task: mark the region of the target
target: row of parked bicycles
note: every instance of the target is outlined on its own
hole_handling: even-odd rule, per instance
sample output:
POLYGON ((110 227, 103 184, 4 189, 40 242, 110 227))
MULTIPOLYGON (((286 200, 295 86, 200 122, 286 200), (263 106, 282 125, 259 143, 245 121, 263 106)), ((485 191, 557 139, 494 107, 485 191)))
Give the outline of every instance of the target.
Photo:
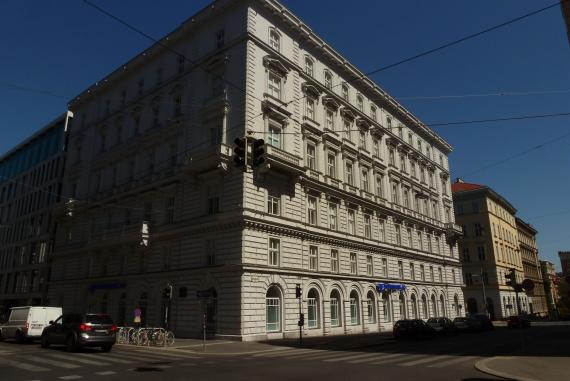
POLYGON ((116 338, 118 344, 126 344, 144 346, 172 346, 175 341, 174 333, 163 328, 151 328, 143 327, 139 328, 133 327, 118 327, 116 338))

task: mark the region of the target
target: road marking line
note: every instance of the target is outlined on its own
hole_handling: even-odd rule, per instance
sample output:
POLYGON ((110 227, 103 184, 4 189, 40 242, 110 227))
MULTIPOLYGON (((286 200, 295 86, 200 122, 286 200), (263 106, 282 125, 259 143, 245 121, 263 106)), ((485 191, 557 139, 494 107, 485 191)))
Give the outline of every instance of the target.
POLYGON ((361 352, 361 354, 349 356, 333 358, 331 359, 326 359, 322 361, 327 362, 332 362, 339 361, 354 360, 364 358, 374 357, 375 355, 377 358, 378 353, 368 353, 362 354, 361 352))
MULTIPOLYGON (((332 357, 347 354, 342 352, 336 351, 327 350, 318 354, 303 356, 298 359, 307 360, 318 359, 332 357)), ((347 353, 352 353, 350 352, 349 352, 347 353)), ((353 351, 352 354, 354 354, 353 351)))
POLYGON ((364 359, 349 361, 346 363, 354 364, 371 362, 372 361, 382 360, 401 356, 403 355, 399 353, 393 354, 395 353, 389 354, 384 354, 380 353, 378 354, 381 355, 371 359, 364 359))
POLYGON ((27 356, 26 358, 27 360, 52 365, 58 367, 69 369, 74 369, 82 367, 80 366, 82 365, 77 365, 50 359, 46 358, 43 358, 35 356, 27 356))
POLYGON ((17 368, 35 372, 45 371, 49 371, 50 369, 33 365, 18 361, 5 359, 0 358, 0 364, 3 364, 17 368))
POLYGON ((429 367, 437 368, 441 368, 458 363, 471 360, 477 358, 477 356, 459 356, 461 357, 454 358, 450 360, 444 361, 437 364, 430 365, 429 367))
MULTIPOLYGON (((221 342, 207 343, 206 346, 218 345, 223 344, 230 344, 237 343, 234 341, 219 341, 221 342)), ((177 346, 174 347, 178 348, 197 347, 201 347, 205 344, 191 344, 193 345, 177 346)))
POLYGON ((426 363, 430 362, 434 362, 451 357, 451 355, 442 355, 438 356, 433 356, 417 360, 399 364, 397 365, 401 366, 412 366, 426 363))
POLYGON ((299 349, 295 348, 293 349, 277 350, 273 350, 269 352, 260 353, 258 354, 254 354, 253 357, 274 357, 281 356, 284 354, 303 353, 308 352, 313 350, 309 349, 299 349))
POLYGON ((103 362, 91 360, 77 358, 77 357, 60 354, 53 353, 46 354, 46 356, 62 359, 75 362, 91 365, 104 366, 110 366, 111 364, 103 362))
POLYGON ((100 355, 92 353, 76 353, 76 355, 88 358, 98 360, 96 359, 101 359, 105 361, 109 361, 111 362, 127 364, 128 363, 133 363, 133 361, 115 358, 115 355, 112 355, 113 357, 110 355, 100 355))
MULTIPOLYGON (((410 358, 411 356, 408 354, 404 353, 396 356, 392 356, 389 358, 385 358, 378 360, 380 361, 372 362, 372 364, 382 364, 386 363, 402 361, 410 358)), ((418 356, 420 355, 416 355, 414 356, 418 356)))
POLYGON ((291 359, 299 357, 309 356, 313 356, 325 353, 330 353, 330 351, 328 350, 317 350, 311 349, 313 350, 309 350, 301 352, 296 352, 293 354, 291 354, 283 356, 284 358, 291 359))
POLYGON ((177 354, 164 352, 160 352, 156 351, 157 352, 143 351, 132 351, 141 354, 152 356, 176 358, 183 359, 196 357, 197 356, 192 356, 192 354, 187 355, 183 354, 177 354))
POLYGON ((70 375, 68 376, 63 376, 59 377, 59 379, 66 380, 71 380, 84 378, 82 376, 76 375, 70 375))
POLYGON ((156 361, 158 358, 150 356, 142 355, 128 354, 120 353, 114 353, 111 355, 115 358, 126 359, 128 359, 123 361, 132 361, 136 362, 145 361, 156 361))
POLYGON ((103 371, 101 372, 96 372, 94 373, 98 375, 105 376, 115 374, 117 373, 113 371, 103 371))

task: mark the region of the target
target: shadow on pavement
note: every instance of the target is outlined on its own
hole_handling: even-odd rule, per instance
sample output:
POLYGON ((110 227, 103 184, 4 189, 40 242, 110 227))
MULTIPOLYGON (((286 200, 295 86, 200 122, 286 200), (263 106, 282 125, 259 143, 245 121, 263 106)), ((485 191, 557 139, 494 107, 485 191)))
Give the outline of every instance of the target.
POLYGON ((304 337, 302 345, 297 339, 283 339, 266 341, 265 344, 300 348, 308 348, 347 351, 420 354, 465 356, 481 356, 485 357, 496 356, 546 356, 565 357, 570 356, 570 326, 539 326, 521 330, 498 327, 491 331, 475 333, 463 333, 456 336, 444 337, 437 337, 432 339, 396 341, 390 332, 375 334, 348 335, 321 337, 304 337))

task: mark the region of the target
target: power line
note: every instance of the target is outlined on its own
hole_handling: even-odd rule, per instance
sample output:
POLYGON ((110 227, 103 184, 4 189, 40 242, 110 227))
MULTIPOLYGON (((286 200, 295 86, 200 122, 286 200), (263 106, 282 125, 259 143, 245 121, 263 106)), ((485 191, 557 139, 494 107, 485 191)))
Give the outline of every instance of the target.
POLYGON ((514 159, 525 155, 531 152, 542 148, 547 145, 553 144, 562 140, 570 136, 570 132, 564 134, 544 142, 535 146, 531 147, 507 157, 499 161, 482 167, 465 175, 467 177, 480 172, 503 164, 514 159))
POLYGON ((570 116, 570 112, 562 112, 564 113, 542 114, 532 115, 516 116, 499 118, 485 119, 474 120, 456 121, 452 122, 432 123, 426 124, 427 126, 432 127, 437 127, 457 125, 471 124, 480 123, 488 123, 506 121, 520 120, 545 118, 554 117, 570 116))
POLYGON ((377 73, 400 65, 414 60, 461 43, 498 29, 499 29, 525 19, 541 13, 557 6, 569 0, 563 0, 553 4, 514 18, 510 20, 468 35, 463 37, 436 47, 411 56, 391 64, 366 73, 367 76, 372 75, 377 73))
POLYGON ((411 96, 397 97, 398 100, 436 100, 455 99, 468 98, 491 97, 521 96, 532 95, 546 95, 553 94, 570 93, 570 89, 568 90, 556 90, 534 91, 517 92, 509 91, 504 91, 492 93, 474 94, 464 94, 448 95, 426 96, 411 96))
MULTIPOLYGON (((135 32, 152 41, 163 48, 191 63, 199 67, 209 74, 212 72, 209 69, 198 64, 194 61, 190 59, 180 52, 171 47, 160 40, 153 37, 147 33, 131 24, 125 20, 115 15, 101 7, 95 4, 88 0, 81 0, 86 4, 99 12, 123 25, 129 29, 135 32)), ((246 94, 247 93, 245 89, 239 86, 228 80, 222 76, 218 77, 221 81, 234 88, 246 94)), ((263 101, 255 96, 256 95, 249 94, 253 97, 261 102, 263 101)))
POLYGON ((53 91, 34 88, 29 87, 9 82, 5 81, 0 81, 0 86, 2 86, 18 90, 32 93, 36 93, 52 97, 67 99, 70 99, 65 96, 54 92, 53 91))
MULTIPOLYGON (((504 27, 530 17, 541 13, 557 6, 562 3, 570 0, 562 0, 558 2, 517 17, 507 21, 471 34, 439 46, 405 58, 393 63, 365 73, 361 76, 351 80, 334 85, 331 89, 345 83, 349 83, 362 80, 367 77, 403 64, 428 55, 445 49, 477 37, 487 33, 504 27)), ((291 101, 286 103, 287 105, 295 101, 305 99, 307 95, 295 98, 291 101)))

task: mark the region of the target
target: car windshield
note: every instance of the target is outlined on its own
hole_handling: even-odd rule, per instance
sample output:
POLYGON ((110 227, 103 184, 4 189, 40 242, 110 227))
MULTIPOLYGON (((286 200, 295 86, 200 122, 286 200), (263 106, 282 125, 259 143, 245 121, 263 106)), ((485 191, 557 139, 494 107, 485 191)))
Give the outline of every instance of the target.
POLYGON ((97 324, 113 324, 113 322, 112 318, 108 315, 98 315, 95 314, 91 315, 86 315, 85 320, 86 323, 97 324))

